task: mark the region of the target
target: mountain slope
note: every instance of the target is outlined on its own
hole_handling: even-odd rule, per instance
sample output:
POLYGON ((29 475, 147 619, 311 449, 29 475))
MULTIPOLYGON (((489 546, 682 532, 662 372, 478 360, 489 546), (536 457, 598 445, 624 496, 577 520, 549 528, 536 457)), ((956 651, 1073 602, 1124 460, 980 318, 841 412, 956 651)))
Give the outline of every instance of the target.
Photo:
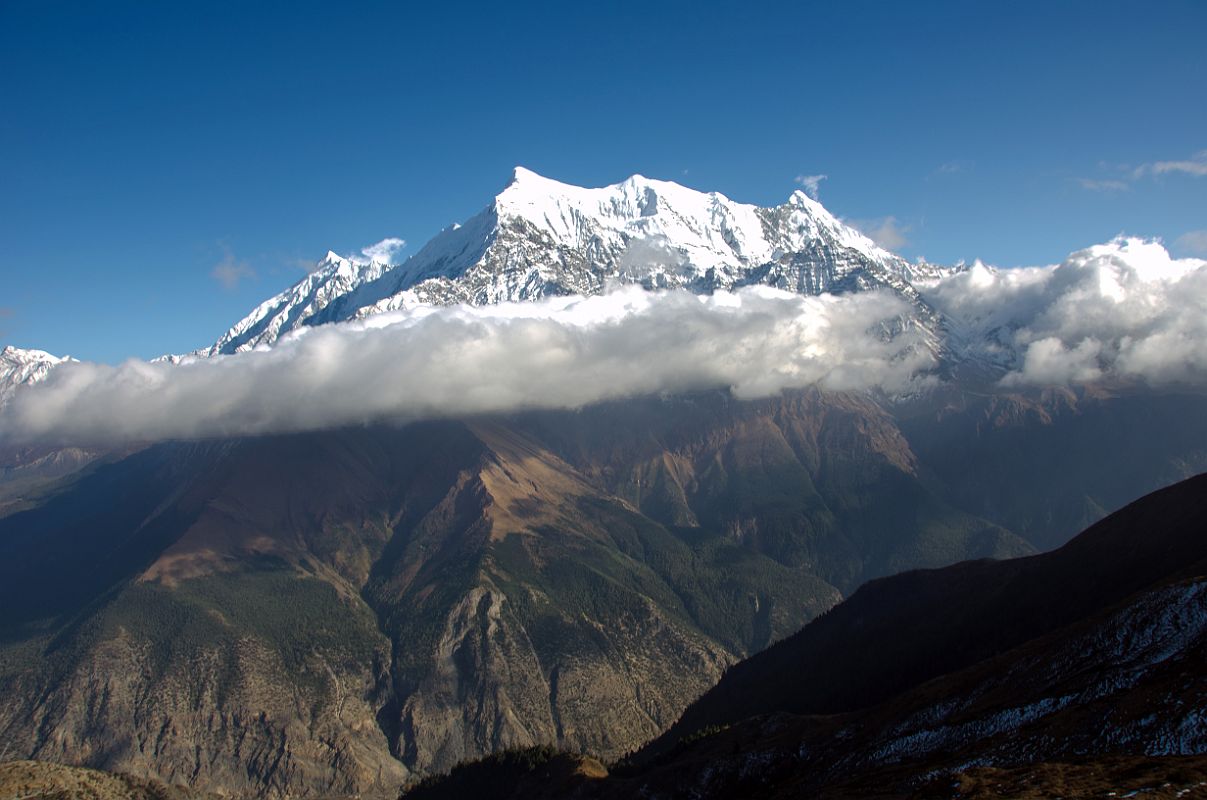
POLYGON ((1201 518, 1207 510, 1207 476, 1201 476, 1153 494, 1108 517, 1057 551, 1007 562, 969 562, 933 572, 911 572, 866 584, 845 603, 794 636, 731 669, 723 680, 689 709, 663 739, 670 742, 687 731, 773 711, 800 713, 832 713, 873 705, 936 676, 965 667, 1111 607, 1134 594, 1199 574, 1207 557, 1207 538, 1202 535, 1201 518))
POLYGON ((1072 785, 1092 786, 1106 779, 1139 793, 1181 797, 1201 790, 1207 730, 1202 713, 1207 701, 1207 545, 1201 521, 1207 511, 1207 474, 1147 496, 1097 524, 1057 552, 1006 562, 974 562, 876 580, 793 637, 732 668, 667 734, 608 777, 584 775, 551 783, 537 769, 510 786, 492 781, 493 765, 468 766, 447 781, 432 781, 408 797, 440 798, 468 783, 484 788, 481 797, 830 797, 1083 796, 1072 785), (1017 792, 988 792, 987 778, 1013 784, 1017 792))
POLYGON ((196 355, 209 356, 248 349, 258 344, 271 343, 321 312, 333 301, 359 286, 376 279, 389 269, 389 265, 376 261, 365 262, 344 257, 329 251, 308 275, 288 289, 265 301, 215 342, 210 348, 197 351, 196 355))
POLYGON ((0 688, 10 700, 0 714, 0 734, 22 756, 93 766, 243 794, 388 794, 409 778, 502 748, 550 743, 617 757, 665 728, 734 661, 783 636, 841 599, 839 588, 898 567, 1028 551, 1025 544, 1001 529, 947 507, 917 481, 911 455, 887 418, 864 400, 814 394, 771 404, 742 404, 718 394, 677 401, 637 401, 583 414, 531 415, 198 443, 164 443, 90 467, 0 521, 0 688), (865 513, 886 485, 918 508, 898 520, 865 513), (680 465, 661 473, 662 498, 633 490, 654 464, 680 465), (616 413, 635 422, 609 449, 616 413))

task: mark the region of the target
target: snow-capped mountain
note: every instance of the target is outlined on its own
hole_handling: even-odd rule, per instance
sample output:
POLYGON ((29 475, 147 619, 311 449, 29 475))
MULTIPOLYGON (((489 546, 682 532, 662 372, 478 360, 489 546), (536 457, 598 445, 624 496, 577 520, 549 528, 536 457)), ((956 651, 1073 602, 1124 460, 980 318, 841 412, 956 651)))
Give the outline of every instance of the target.
POLYGON ((32 384, 42 380, 58 364, 74 360, 70 356, 59 357, 40 350, 18 348, 7 345, 0 353, 0 406, 4 405, 18 386, 32 384))
POLYGON ((357 287, 373 281, 390 269, 389 265, 375 260, 363 261, 341 256, 331 250, 306 277, 285 291, 262 303, 209 348, 199 351, 194 355, 213 355, 248 349, 256 344, 273 342, 283 334, 312 318, 336 299, 345 295, 357 287))
POLYGON ((798 190, 783 205, 767 208, 735 202, 718 193, 704 193, 669 182, 634 176, 614 186, 590 189, 557 182, 517 166, 512 181, 487 208, 464 223, 445 229, 405 262, 397 266, 357 263, 331 254, 303 281, 264 303, 199 355, 235 352, 269 344, 300 326, 348 320, 418 305, 489 304, 571 294, 598 294, 612 282, 635 283, 651 288, 683 288, 702 293, 760 283, 809 295, 886 287, 909 299, 932 331, 936 326, 933 314, 911 283, 938 277, 946 271, 926 264, 913 264, 875 245, 871 240, 834 217, 822 205, 798 190))

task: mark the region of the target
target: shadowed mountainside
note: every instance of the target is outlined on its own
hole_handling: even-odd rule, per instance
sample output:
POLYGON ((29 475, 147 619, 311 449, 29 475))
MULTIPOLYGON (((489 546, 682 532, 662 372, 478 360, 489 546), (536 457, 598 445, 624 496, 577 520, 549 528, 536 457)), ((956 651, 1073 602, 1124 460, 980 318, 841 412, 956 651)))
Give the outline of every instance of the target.
MULTIPOLYGON (((1207 474, 1145 497, 1099 523, 1056 552, 1004 562, 973 562, 875 580, 796 635, 734 667, 665 734, 607 777, 582 775, 550 791, 538 772, 480 797, 554 797, 629 797, 672 798, 1105 796, 1107 791, 1171 797, 1194 796, 1205 788, 1207 681, 1207 474)), ((433 780, 405 796, 418 800, 446 797, 458 781, 490 786, 490 764, 467 765, 445 781, 433 780)))
MULTIPOLYGON (((241 795, 392 795, 402 783, 489 752, 547 744, 613 759, 661 733, 733 663, 788 635, 870 579, 907 569, 977 558, 1026 555, 1033 546, 998 523, 999 504, 988 488, 982 516, 970 511, 928 443, 941 432, 986 412, 977 403, 903 423, 869 397, 806 391, 760 401, 739 401, 724 393, 632 400, 561 412, 196 443, 165 443, 103 458, 28 494, 0 520, 0 687, 9 700, 0 712, 0 734, 17 755, 114 770, 241 795)), ((1022 434, 1006 446, 984 432, 981 457, 1024 466, 1051 436, 1095 413, 1125 431, 1130 424, 1165 430, 1181 423, 1110 398, 1075 397, 1063 414, 1051 414, 1052 398, 1019 396, 1007 402, 1039 411, 1010 418, 1022 434)), ((1192 424, 1182 438, 1167 435, 1145 457, 1173 476, 1207 454, 1207 439, 1192 424)), ((1097 468, 1061 475, 1067 490, 1088 498, 1103 498, 1097 468)), ((1073 436, 1103 436, 1104 422, 1073 436)), ((1204 401, 1187 396, 1183 415, 1204 401)))
POLYGON ((814 395, 772 407, 744 406, 722 396, 708 398, 691 451, 675 451, 686 518, 611 484, 596 470, 570 464, 534 433, 534 418, 445 422, 242 440, 154 445, 124 458, 97 462, 44 491, 27 510, 0 518, 0 599, 6 609, 0 637, 0 687, 11 700, 0 714, 0 731, 21 755, 122 771, 243 794, 390 793, 411 776, 500 749, 550 742, 614 758, 661 731, 732 662, 787 634, 836 602, 859 578, 903 566, 1026 552, 1029 546, 1006 531, 954 509, 916 481, 907 447, 867 401, 814 395), (892 485, 911 507, 907 520, 889 525, 865 511, 892 485))

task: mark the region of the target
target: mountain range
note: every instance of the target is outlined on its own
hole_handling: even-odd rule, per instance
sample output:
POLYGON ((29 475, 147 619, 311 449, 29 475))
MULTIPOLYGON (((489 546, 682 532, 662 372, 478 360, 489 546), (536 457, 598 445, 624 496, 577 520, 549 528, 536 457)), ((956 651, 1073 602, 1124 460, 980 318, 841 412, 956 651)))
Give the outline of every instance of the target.
POLYGON ((876 246, 870 239, 833 217, 821 204, 797 190, 784 205, 768 209, 735 202, 718 193, 703 193, 673 183, 636 176, 606 188, 586 189, 554 181, 518 166, 510 183, 487 208, 465 222, 445 229, 398 267, 328 254, 307 278, 262 304, 200 354, 234 353, 267 344, 300 327, 356 319, 420 305, 482 305, 529 301, 551 296, 601 294, 610 284, 635 283, 649 289, 681 288, 700 293, 758 284, 806 294, 888 288, 910 298, 922 315, 930 316, 912 283, 941 276, 945 270, 922 263, 913 264, 876 246))
MULTIPOLYGON (((517 166, 510 184, 479 214, 445 229, 399 265, 329 252, 304 279, 260 304, 208 347, 156 359, 174 363, 271 347, 279 340, 326 324, 369 320, 400 311, 456 306, 486 307, 555 297, 599 295, 622 285, 637 285, 652 291, 681 290, 703 295, 760 286, 807 296, 848 296, 878 292, 901 301, 895 319, 869 320, 873 334, 887 340, 909 330, 932 357, 937 376, 990 391, 1009 371, 1069 358, 1066 347, 1078 357, 1073 370, 1040 370, 1022 383, 1088 382, 1105 377, 1103 367, 1130 357, 1127 373, 1151 382, 1179 383, 1188 364, 1141 364, 1130 350, 1186 344, 1146 340, 1166 333, 1154 313, 1166 291, 1190 304, 1187 314, 1197 313, 1206 262, 1194 259, 1173 260, 1159 243, 1122 238, 1075 253, 1057 267, 999 270, 979 262, 948 267, 908 261, 880 247, 800 190, 781 206, 764 208, 639 175, 608 187, 590 189, 559 183, 517 166), (1118 331, 1107 321, 1113 306, 1120 319, 1118 331), (1084 305, 1085 318, 1069 320, 1084 305)), ((0 407, 18 386, 42 380, 56 364, 74 360, 8 346, 0 363, 0 407)), ((1175 351, 1172 357, 1189 361, 1197 384, 1205 366, 1175 351)))
MULTIPOLYGON (((658 292, 741 298, 754 287, 824 299, 887 296, 894 318, 856 321, 833 335, 916 342, 928 372, 910 391, 793 385, 759 394, 714 384, 556 407, 524 402, 496 411, 192 436, 83 440, 0 438, 0 736, 5 755, 119 771, 152 781, 239 796, 395 796, 400 787, 489 753, 548 745, 615 761, 654 740, 641 765, 716 727, 753 730, 736 711, 807 716, 858 713, 944 675, 1132 598, 1097 587, 1082 604, 1042 593, 1040 611, 1000 576, 1040 569, 1020 583, 1075 584, 1076 558, 1039 556, 1141 495, 1207 470, 1207 395, 1194 379, 1197 358, 1151 309, 1181 308, 1178 325, 1199 324, 1191 282, 1207 272, 1202 262, 1172 261, 1159 245, 1123 240, 1087 249, 1054 268, 1016 271, 910 263, 880 248, 800 191, 778 208, 760 208, 638 176, 606 189, 575 188, 522 170, 482 213, 441 233, 401 265, 329 254, 308 277, 261 305, 206 349, 116 371, 7 347, 0 361, 0 425, 7 405, 45 418, 53 391, 112 373, 124 392, 180 370, 213 377, 321 334, 350 330, 366 338, 390 321, 449 307, 497 307, 502 318, 544 298, 605 294, 623 283, 658 292), (950 609, 980 608, 1006 597, 1032 615, 989 629, 948 627, 950 609), (910 628, 934 635, 933 650, 891 649, 910 628), (887 576, 974 560, 949 574, 976 580, 887 576), (879 652, 872 665, 909 667, 890 681, 859 664, 862 652, 879 652), (782 676, 807 667, 813 677, 801 692, 782 676), (1036 614, 1051 616, 1050 629, 1028 624, 1036 614), (967 646, 939 639, 964 629, 967 646)), ((323 358, 303 358, 282 368, 327 371, 323 358)), ((183 409, 191 392, 177 389, 167 410, 183 409)), ((706 739, 745 754, 746 740, 706 739)), ((326 390, 354 395, 370 388, 343 383, 326 390)), ((75 413, 102 400, 84 389, 75 413)))

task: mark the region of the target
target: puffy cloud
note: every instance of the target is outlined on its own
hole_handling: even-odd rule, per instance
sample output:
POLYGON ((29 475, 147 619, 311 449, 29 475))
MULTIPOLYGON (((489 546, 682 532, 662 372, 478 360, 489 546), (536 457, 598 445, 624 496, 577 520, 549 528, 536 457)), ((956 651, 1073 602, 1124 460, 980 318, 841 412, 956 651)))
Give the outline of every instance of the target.
POLYGON ((1075 253, 1062 263, 1051 267, 993 270, 980 264, 923 289, 924 296, 948 318, 955 343, 976 355, 1011 368, 1003 380, 1003 385, 1082 383, 1109 376, 1139 378, 1154 383, 1207 383, 1207 261, 1195 259, 1173 259, 1160 243, 1135 239, 1121 239, 1075 253))
POLYGON ((388 237, 362 249, 361 253, 372 262, 391 264, 397 263, 394 260, 397 255, 406 245, 406 241, 396 237, 388 237))
POLYGON ((1070 350, 1059 337, 1047 337, 1032 342, 1027 346, 1021 370, 1008 373, 1002 380, 1002 385, 1049 385, 1093 382, 1102 377, 1102 371, 1098 364, 1098 359, 1102 349, 1101 343, 1092 337, 1084 338, 1070 350))
POLYGON ((825 180, 829 177, 824 174, 819 174, 815 175, 799 175, 795 177, 795 182, 802 186, 804 190, 812 199, 817 200, 819 195, 819 186, 821 181, 825 180))
POLYGON ((901 299, 879 291, 838 297, 805 297, 762 287, 702 297, 680 291, 652 293, 631 287, 605 295, 486 307, 421 308, 379 315, 357 322, 305 329, 267 349, 173 364, 132 360, 115 367, 81 362, 56 368, 43 383, 18 390, 0 414, 0 439, 75 443, 222 436, 317 429, 380 420, 405 420, 541 407, 571 408, 610 398, 730 386, 739 397, 765 396, 790 387, 816 385, 836 391, 877 387, 890 391, 910 390, 924 384, 935 361, 915 327, 889 339, 882 333, 909 310, 901 299))
POLYGON ((881 218, 873 219, 848 219, 844 221, 851 225, 871 239, 879 246, 887 250, 893 251, 903 247, 909 243, 906 234, 911 228, 907 225, 902 226, 893 215, 881 218))

